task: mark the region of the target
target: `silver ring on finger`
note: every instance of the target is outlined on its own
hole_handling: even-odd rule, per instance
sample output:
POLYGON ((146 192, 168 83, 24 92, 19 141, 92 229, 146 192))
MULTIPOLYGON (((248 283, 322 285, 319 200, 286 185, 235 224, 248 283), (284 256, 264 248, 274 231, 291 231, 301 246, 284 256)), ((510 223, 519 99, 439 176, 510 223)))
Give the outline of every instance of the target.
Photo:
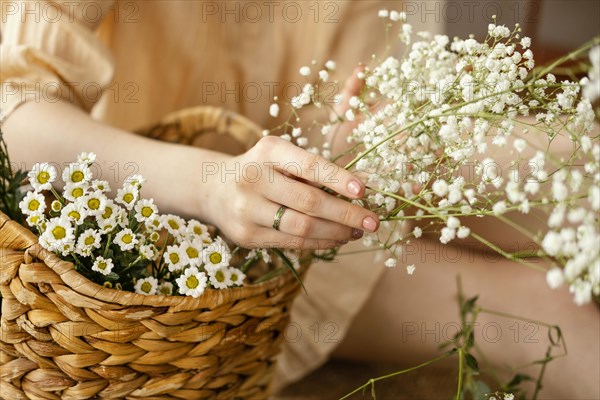
POLYGON ((281 220, 283 216, 283 215, 287 209, 287 207, 282 205, 277 211, 274 218, 273 225, 272 225, 275 230, 279 231, 280 229, 281 220))

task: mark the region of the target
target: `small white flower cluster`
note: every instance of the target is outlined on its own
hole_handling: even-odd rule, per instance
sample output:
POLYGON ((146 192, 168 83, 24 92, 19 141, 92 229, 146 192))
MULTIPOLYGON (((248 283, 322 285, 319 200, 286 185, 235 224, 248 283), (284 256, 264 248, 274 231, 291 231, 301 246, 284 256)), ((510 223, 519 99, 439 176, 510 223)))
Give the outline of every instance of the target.
MULTIPOLYGON (((438 234, 442 244, 469 238, 480 242, 497 251, 502 251, 463 224, 463 216, 491 217, 515 227, 520 225, 519 219, 511 216, 515 213, 528 214, 534 207, 551 211, 546 229, 531 234, 531 239, 540 249, 540 254, 557 266, 548 273, 548 282, 554 288, 567 281, 578 305, 589 302, 593 295, 600 295, 600 233, 597 222, 600 205, 600 146, 595 128, 597 112, 591 104, 600 94, 600 45, 590 51, 591 65, 589 76, 578 82, 559 80, 548 70, 537 71, 529 37, 521 37, 518 24, 513 30, 495 23, 489 25, 487 38, 481 42, 471 37, 463 39, 421 32, 414 35, 404 13, 382 9, 378 16, 386 20, 386 27, 399 20, 397 39, 409 46, 403 58, 390 56, 382 60, 374 58, 374 65, 365 68, 361 75, 365 85, 360 94, 349 99, 349 108, 334 122, 329 121, 323 128, 329 133, 337 123, 356 121, 349 142, 356 157, 345 167, 366 176, 368 189, 367 205, 388 222, 397 222, 397 227, 387 240, 366 235, 362 242, 388 251, 394 256, 385 261, 387 268, 396 266, 396 249, 412 237, 419 238, 424 230, 438 234), (550 150, 557 137, 571 142, 572 152, 557 158, 550 150), (414 219, 428 221, 409 235, 400 234, 403 222, 414 219), (513 165, 504 164, 507 158, 513 165)), ((321 97, 317 87, 311 86, 292 102, 293 108, 300 108, 321 97)), ((502 252, 507 258, 526 264, 527 260, 518 255, 502 252)))
POLYGON ((89 278, 106 286, 134 290, 138 293, 149 295, 159 294, 174 295, 174 283, 181 295, 197 297, 207 288, 222 289, 243 284, 246 274, 230 265, 232 254, 226 242, 219 237, 213 239, 207 227, 198 221, 192 220, 188 222, 177 216, 168 214, 160 215, 153 199, 140 199, 140 191, 145 180, 141 175, 130 176, 112 199, 106 196, 111 190, 107 181, 93 180, 90 168, 96 157, 94 153, 82 153, 76 162, 69 164, 61 176, 65 184, 61 197, 52 187, 58 175, 55 167, 47 163, 36 164, 27 176, 34 191, 29 191, 19 205, 30 226, 37 228, 40 235, 39 242, 45 249, 61 255, 63 259, 73 262, 78 270, 89 278), (45 192, 49 190, 55 198, 47 215, 45 192), (169 232, 163 249, 157 245, 162 230, 169 232))

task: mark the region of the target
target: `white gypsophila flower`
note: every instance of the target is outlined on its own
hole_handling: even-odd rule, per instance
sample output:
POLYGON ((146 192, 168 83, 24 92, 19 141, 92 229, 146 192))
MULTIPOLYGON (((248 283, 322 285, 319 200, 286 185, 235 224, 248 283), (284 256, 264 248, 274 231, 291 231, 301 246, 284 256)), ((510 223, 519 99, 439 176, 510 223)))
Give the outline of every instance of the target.
POLYGON ((448 243, 456 237, 456 229, 451 228, 447 227, 445 227, 441 229, 440 241, 443 245, 448 243))
POLYGON ((416 269, 415 265, 413 264, 406 266, 407 272, 409 275, 413 275, 416 269))
POLYGON ((46 208, 46 204, 45 197, 41 193, 29 191, 24 197, 19 204, 19 208, 24 215, 39 215, 43 214, 46 208))
POLYGON ((459 239, 463 239, 467 238, 470 234, 470 232, 471 232, 469 228, 464 226, 462 226, 458 228, 456 235, 459 239))
POLYGON ((319 73, 319 79, 324 82, 327 82, 329 79, 329 72, 326 70, 320 70, 319 73))
POLYGON ((140 199, 136 204, 134 208, 135 212, 135 217, 137 221, 141 223, 148 221, 152 217, 158 214, 158 208, 154 203, 154 199, 140 199))
POLYGON ((76 246, 76 250, 77 254, 84 256, 89 256, 94 249, 99 249, 101 246, 101 235, 99 231, 90 228, 81 233, 78 238, 76 246))
POLYGON ((202 241, 198 238, 192 241, 186 240, 181 243, 179 247, 181 252, 185 253, 187 258, 187 263, 191 266, 197 266, 197 267, 201 266, 203 261, 201 255, 203 245, 202 241))
POLYGON ((417 226, 413 230, 413 234, 415 238, 419 238, 421 237, 423 232, 421 228, 417 226))
POLYGON ((325 68, 326 68, 330 71, 334 71, 336 68, 336 63, 332 60, 328 60, 325 64, 325 68))
POLYGON ((84 206, 78 202, 75 203, 71 203, 64 207, 61 212, 61 216, 74 223, 77 225, 81 225, 84 223, 85 219, 88 215, 88 212, 84 206))
POLYGON ((448 185, 446 181, 442 179, 439 179, 434 182, 432 186, 432 189, 436 196, 441 197, 445 196, 448 192, 448 185))
POLYGON ((355 118, 356 118, 353 110, 352 109, 348 109, 345 114, 345 116, 346 120, 351 122, 355 120, 355 118))
POLYGON ((91 183, 92 190, 97 191, 99 191, 103 193, 107 193, 111 192, 111 189, 109 184, 108 181, 102 180, 93 180, 91 183))
POLYGON ((166 228, 169 233, 175 237, 178 238, 182 237, 186 232, 187 227, 185 222, 182 218, 172 214, 165 214, 160 217, 160 221, 164 228, 166 228))
POLYGON ((306 147, 308 144, 308 139, 304 137, 301 137, 296 140, 296 144, 300 147, 306 147))
POLYGON ((44 190, 50 190, 52 186, 52 183, 56 180, 57 176, 57 171, 55 167, 47 163, 36 163, 33 167, 28 173, 28 179, 34 190, 38 192, 44 190))
POLYGON ((105 276, 110 274, 111 273, 114 266, 113 260, 109 258, 105 258, 100 256, 96 257, 96 258, 92 267, 92 270, 100 273, 105 276))
POLYGON ((190 296, 196 298, 200 296, 204 291, 207 285, 207 278, 205 273, 200 271, 195 267, 188 267, 180 277, 176 279, 179 289, 179 293, 183 295, 190 296))
POLYGON ((114 243, 117 244, 122 251, 128 251, 133 249, 138 242, 136 235, 131 229, 126 228, 122 230, 117 233, 114 239, 114 243))
POLYGON ((156 260, 159 254, 157 248, 152 244, 144 244, 139 247, 139 251, 141 256, 148 260, 152 261, 156 260))
POLYGON ((153 295, 157 294, 158 284, 158 280, 153 277, 148 277, 146 278, 138 279, 134 287, 136 293, 140 294, 149 295, 153 295))
POLYGON ((274 103, 273 105, 272 103, 269 109, 269 115, 274 118, 276 118, 279 116, 279 112, 280 110, 279 105, 274 103))
POLYGON ((397 260, 394 258, 389 258, 385 261, 384 265, 389 268, 393 268, 396 267, 397 263, 397 260))
POLYGON ((157 290, 157 294, 161 295, 165 295, 169 296, 173 294, 173 285, 171 282, 165 281, 159 285, 157 290))
POLYGON ((221 268, 228 267, 231 259, 231 253, 227 245, 223 240, 217 240, 212 243, 202 250, 202 260, 204 264, 204 268, 209 272, 216 269, 221 268))
POLYGON ((115 201, 120 204, 124 206, 128 210, 132 210, 139 196, 139 190, 136 186, 132 185, 127 185, 122 188, 118 189, 115 201))
POLYGON ((311 73, 311 71, 310 67, 306 66, 304 66, 299 69, 300 76, 308 77, 311 73))
POLYGON ((553 268, 547 272, 546 275, 546 279, 549 287, 553 289, 557 288, 563 284, 564 280, 563 271, 559 268, 553 268))
POLYGON ((87 182, 75 184, 71 183, 65 185, 63 192, 63 197, 68 200, 73 202, 85 196, 89 186, 87 182))
POLYGON ((129 176, 124 180, 123 187, 127 187, 128 186, 136 188, 139 191, 144 183, 146 182, 146 180, 142 175, 138 174, 134 174, 129 176))
POLYGON ((588 74, 588 80, 587 84, 583 88, 583 96, 592 103, 596 101, 600 96, 600 44, 590 49, 589 56, 591 63, 592 64, 588 74))
POLYGON ((57 200, 53 200, 51 204, 50 209, 55 212, 59 212, 62 210, 63 206, 61 202, 57 200))
POLYGON ((56 217, 49 220, 46 224, 44 232, 40 235, 39 242, 44 248, 51 251, 55 251, 63 248, 67 244, 71 244, 75 241, 74 229, 70 222, 64 218, 60 217, 56 217))
POLYGON ((65 184, 80 184, 84 182, 89 183, 92 177, 92 173, 87 164, 76 162, 78 163, 70 163, 64 171, 63 170, 62 178, 65 184))
POLYGON ((492 210, 495 215, 500 215, 504 214, 507 210, 507 206, 505 201, 498 201, 492 208, 492 210))
POLYGON ((230 286, 233 286, 233 283, 231 279, 231 271, 227 268, 219 268, 208 272, 209 280, 212 287, 216 289, 225 289, 230 286))
POLYGON ((230 272, 230 277, 229 277, 233 285, 238 286, 242 286, 246 277, 246 276, 240 269, 236 268, 228 268, 229 274, 230 272))
POLYGON ((96 160, 96 154, 92 152, 83 152, 78 155, 77 162, 81 164, 85 164, 89 165, 93 164, 96 160))
POLYGON ((182 251, 180 247, 176 245, 169 245, 165 250, 163 256, 164 260, 168 267, 169 271, 173 272, 182 270, 185 265, 187 265, 187 257, 186 253, 182 251))
POLYGON ((104 209, 106 205, 107 199, 103 193, 99 191, 94 191, 87 194, 77 200, 77 203, 85 209, 89 215, 96 216, 102 215, 104 213, 104 209))
POLYGON ((388 18, 389 16, 389 11, 386 9, 380 9, 378 13, 378 17, 383 18, 388 18))

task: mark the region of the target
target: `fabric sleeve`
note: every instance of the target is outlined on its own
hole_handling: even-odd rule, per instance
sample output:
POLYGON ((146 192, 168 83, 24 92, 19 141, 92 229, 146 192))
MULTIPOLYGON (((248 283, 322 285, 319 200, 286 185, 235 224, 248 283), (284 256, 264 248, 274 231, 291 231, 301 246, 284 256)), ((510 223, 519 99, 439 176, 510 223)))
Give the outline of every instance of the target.
POLYGON ((1 99, 0 122, 7 118, 18 106, 28 101, 37 101, 56 102, 60 100, 66 100, 89 112, 100 97, 103 89, 111 82, 114 67, 112 59, 108 51, 96 36, 93 30, 114 4, 110 1, 93 1, 85 0, 76 2, 63 1, 59 2, 49 1, 0 1, 1 18, 0 23, 0 65, 1 99))

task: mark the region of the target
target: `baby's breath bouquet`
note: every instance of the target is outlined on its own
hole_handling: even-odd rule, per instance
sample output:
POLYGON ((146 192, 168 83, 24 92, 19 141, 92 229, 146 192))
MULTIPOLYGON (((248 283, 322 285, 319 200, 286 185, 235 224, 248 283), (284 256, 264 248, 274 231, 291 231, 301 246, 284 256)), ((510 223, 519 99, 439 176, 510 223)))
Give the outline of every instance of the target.
MULTIPOLYGON (((596 38, 579 49, 546 67, 536 67, 529 37, 521 37, 518 24, 513 30, 495 23, 489 24, 487 37, 481 42, 471 37, 464 39, 413 31, 402 12, 382 10, 379 15, 384 21, 390 37, 395 37, 407 47, 402 58, 391 55, 374 59, 372 66, 365 67, 358 77, 364 83, 360 94, 349 98, 347 109, 341 112, 327 100, 328 91, 322 90, 335 68, 335 62, 328 61, 315 80, 307 82, 302 92, 291 101, 289 119, 272 131, 304 148, 308 144, 297 124, 303 108, 314 106, 327 113, 327 122, 314 121, 309 127, 333 138, 342 127, 354 124, 348 139, 351 149, 334 158, 327 142, 323 149, 308 148, 334 160, 350 156, 345 168, 364 176, 368 186, 368 197, 362 204, 379 213, 386 233, 365 236, 364 244, 389 252, 385 266, 396 266, 403 245, 427 233, 437 235, 442 244, 470 238, 516 262, 544 270, 550 287, 558 287, 566 280, 577 304, 584 304, 600 294, 600 234, 598 226, 600 203, 600 148, 596 123, 599 111, 592 106, 600 95, 600 38, 596 38), (507 251, 471 229, 467 217, 491 218, 522 233, 535 244, 536 250, 528 253, 507 251), (522 217, 539 208, 548 212, 541 229, 529 225, 522 217), (551 260, 554 267, 548 270, 531 261, 531 257, 551 260), (561 81, 552 73, 561 68, 572 76, 561 81), (572 73, 582 66, 589 76, 579 79, 572 73), (592 67, 582 58, 589 54, 592 67), (404 224, 417 221, 407 231, 404 224), (397 35, 390 34, 399 27, 397 35)), ((311 66, 305 66, 299 72, 309 80, 313 77, 311 66)), ((275 103, 270 109, 275 117, 280 106, 275 103)), ((410 264, 407 269, 411 275, 416 267, 410 264)))
POLYGON ((188 221, 171 214, 160 215, 157 207, 152 199, 140 198, 140 191, 145 181, 141 175, 133 175, 128 177, 113 199, 109 198, 110 187, 108 181, 94 180, 90 168, 97 156, 92 153, 82 153, 75 162, 68 165, 63 172, 64 189, 60 195, 52 186, 58 178, 57 168, 47 163, 37 163, 27 175, 32 188, 19 204, 28 224, 39 232, 39 242, 45 249, 57 253, 62 259, 72 262, 80 273, 93 281, 102 285, 149 295, 159 294, 168 295, 179 294, 196 297, 200 296, 206 288, 221 289, 243 285, 246 276, 243 271, 257 260, 270 261, 269 254, 262 250, 249 252, 241 270, 232 266, 232 252, 227 242, 217 235, 213 235, 207 226, 195 220, 188 221))

